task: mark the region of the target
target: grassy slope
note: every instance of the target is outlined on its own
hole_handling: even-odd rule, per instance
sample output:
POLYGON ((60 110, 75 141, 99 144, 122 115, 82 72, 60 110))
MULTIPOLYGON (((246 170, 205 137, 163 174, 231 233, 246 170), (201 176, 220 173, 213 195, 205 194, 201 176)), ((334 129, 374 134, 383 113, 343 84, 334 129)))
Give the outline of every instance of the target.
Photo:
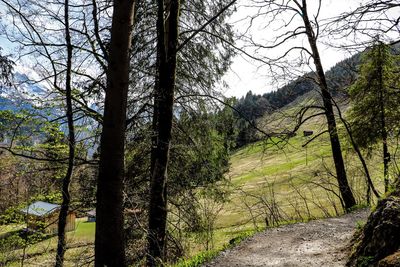
MULTIPOLYGON (((232 239, 238 236, 245 236, 254 231, 255 227, 259 230, 265 228, 265 217, 272 223, 273 219, 272 213, 279 213, 279 223, 289 223, 295 221, 327 216, 334 216, 342 212, 339 201, 332 193, 322 189, 318 184, 337 192, 335 179, 329 175, 324 166, 333 172, 329 140, 326 134, 320 137, 311 143, 305 148, 301 146, 310 138, 301 136, 302 130, 312 130, 316 133, 325 129, 323 116, 311 120, 301 127, 297 136, 284 141, 275 138, 271 141, 279 145, 261 141, 238 150, 231 157, 231 168, 228 176, 231 182, 229 201, 225 203, 217 218, 211 248, 220 249, 232 239)), ((68 234, 69 245, 89 244, 89 246, 69 249, 66 254, 67 266, 71 265, 82 264, 82 252, 87 256, 85 260, 92 261, 94 234, 94 223, 88 223, 80 221, 77 226, 77 230, 68 234)), ((306 104, 314 103, 315 93, 310 92, 285 108, 271 115, 260 120, 259 125, 270 131, 286 130, 293 127, 293 114, 306 104)), ((339 125, 342 137, 342 149, 344 153, 349 179, 354 189, 356 197, 359 201, 364 197, 362 192, 365 184, 359 162, 353 153, 344 135, 342 127, 339 125)), ((55 248, 56 240, 55 237, 28 248, 27 253, 34 253, 40 251, 48 251, 55 248)), ((25 260, 28 266, 33 266, 38 263, 44 266, 53 262, 54 253, 44 253, 43 255, 25 260)), ((198 240, 199 244, 192 247, 190 254, 195 254, 204 249, 204 239, 198 240)), ((381 186, 379 179, 380 167, 371 169, 374 180, 381 186)), ((376 157, 369 160, 370 167, 378 162, 376 157)))
MULTIPOLYGON (((235 152, 231 158, 231 168, 228 175, 233 186, 229 200, 218 217, 216 225, 218 229, 215 234, 215 247, 220 247, 232 238, 256 227, 260 229, 265 228, 265 217, 269 219, 270 226, 273 219, 272 213, 279 213, 280 224, 295 221, 304 221, 315 218, 330 216, 335 216, 343 212, 339 200, 335 195, 338 191, 336 187, 336 180, 329 172, 334 173, 329 137, 325 134, 309 144, 305 148, 301 146, 311 137, 302 137, 302 130, 313 130, 315 134, 324 130, 325 117, 317 117, 310 120, 300 128, 297 135, 286 142, 279 143, 279 147, 268 142, 257 142, 235 152), (321 187, 327 188, 334 191, 329 192, 321 187), (271 212, 275 206, 276 210, 271 212)), ((294 124, 293 115, 302 107, 309 104, 318 104, 315 92, 310 92, 285 108, 271 115, 260 120, 259 124, 271 131, 286 130, 292 128, 294 124)), ((343 126, 338 124, 349 182, 359 203, 365 202, 365 181, 359 161, 353 152, 345 134, 343 126)), ((378 154, 368 161, 373 178, 382 193, 382 184, 379 178, 381 171, 378 154)), ((346 111, 347 105, 342 103, 341 108, 346 111)), ((273 140, 278 143, 278 138, 273 140)))
MULTIPOLYGON (((77 219, 76 230, 72 232, 67 232, 67 238, 68 246, 72 247, 66 251, 66 266, 81 266, 84 262, 92 260, 90 255, 93 255, 93 248, 95 227, 95 223, 89 223, 85 221, 85 217, 80 219, 77 219)), ((24 261, 24 265, 29 266, 53 266, 55 254, 54 254, 57 243, 57 237, 53 237, 28 247, 25 251, 27 257, 24 261)), ((23 248, 12 252, 14 257, 20 258, 23 254, 23 248)), ((21 261, 14 261, 6 266, 21 266, 21 261)))

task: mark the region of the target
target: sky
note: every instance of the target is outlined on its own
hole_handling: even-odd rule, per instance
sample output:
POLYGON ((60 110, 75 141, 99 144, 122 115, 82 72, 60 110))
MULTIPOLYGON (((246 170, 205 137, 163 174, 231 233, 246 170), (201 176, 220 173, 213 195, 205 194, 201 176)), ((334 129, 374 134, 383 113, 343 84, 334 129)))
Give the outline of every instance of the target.
MULTIPOLYGON (((284 84, 291 81, 293 77, 278 82, 272 78, 275 77, 265 65, 253 60, 242 54, 240 53, 234 58, 230 69, 222 79, 229 87, 219 86, 220 91, 226 96, 234 96, 239 97, 244 96, 250 89, 253 93, 260 94, 269 92, 277 89, 284 84)), ((249 28, 249 21, 248 17, 256 13, 257 11, 251 1, 255 1, 260 3, 264 0, 238 0, 235 7, 236 11, 232 16, 229 22, 233 24, 236 33, 241 35, 245 30, 259 43, 265 45, 271 43, 274 37, 283 30, 277 26, 283 22, 277 18, 270 25, 264 26, 270 17, 260 17, 253 21, 252 27, 249 28)), ((321 12, 319 18, 322 20, 336 16, 344 12, 349 11, 361 5, 368 0, 322 0, 321 12)), ((340 61, 351 56, 349 52, 333 48, 323 44, 324 38, 318 45, 322 61, 325 71, 340 61)), ((283 53, 289 46, 297 45, 308 47, 307 41, 304 37, 278 49, 264 49, 257 51, 250 47, 246 47, 246 51, 259 57, 267 56, 272 57, 283 53)), ((318 0, 307 0, 309 16, 316 15, 318 0)), ((3 54, 8 54, 13 48, 0 33, 0 47, 3 47, 3 54)), ((312 68, 308 67, 296 68, 298 75, 312 70, 312 68)), ((239 40, 235 44, 241 48, 247 44, 239 40)), ((298 54, 292 54, 290 59, 294 61, 298 59, 298 54)), ((295 21, 293 25, 302 25, 301 18, 300 21, 295 21)), ((282 20, 288 20, 291 16, 283 16, 282 20)), ((1 18, 1 13, 5 11, 0 9, 0 20, 1 18)))
MULTIPOLYGON (((282 84, 277 84, 271 77, 270 71, 255 61, 243 55, 239 54, 234 59, 229 72, 224 76, 223 80, 228 84, 229 88, 225 88, 221 89, 225 96, 233 96, 240 97, 244 95, 250 90, 254 93, 261 94, 277 89, 282 84)), ((322 4, 320 18, 324 19, 336 16, 343 12, 347 11, 359 6, 360 1, 356 0, 322 0, 322 4)), ((319 48, 324 69, 327 70, 338 62, 350 56, 350 53, 342 50, 335 49, 319 43, 319 48)), ((240 33, 249 25, 249 20, 237 22, 256 11, 250 8, 246 7, 247 0, 238 0, 237 11, 233 16, 231 21, 235 26, 235 30, 240 33)), ((251 29, 254 36, 268 36, 259 42, 269 42, 278 32, 282 32, 272 26, 264 28, 262 20, 267 19, 265 18, 254 23, 251 29)), ((315 15, 317 0, 308 0, 308 12, 315 15)), ((307 40, 302 40, 303 45, 308 46, 307 40)), ((270 53, 282 53, 283 50, 279 51, 274 50, 270 53)), ((312 70, 305 68, 306 72, 312 70)), ((287 49, 287 47, 282 47, 282 49, 287 49)), ((264 50, 265 54, 269 52, 264 50)))
POLYGON ((1 53, 4 54, 8 54, 12 52, 13 48, 13 46, 4 36, 0 35, 0 46, 3 52, 1 53))

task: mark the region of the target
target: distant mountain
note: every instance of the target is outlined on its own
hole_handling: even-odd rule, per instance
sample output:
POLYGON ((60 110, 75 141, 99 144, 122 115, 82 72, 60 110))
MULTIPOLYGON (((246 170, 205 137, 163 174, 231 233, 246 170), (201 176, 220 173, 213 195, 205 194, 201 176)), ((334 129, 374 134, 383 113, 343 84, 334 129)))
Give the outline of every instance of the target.
MULTIPOLYGON (((275 91, 269 92, 262 95, 253 95, 251 91, 248 92, 245 97, 240 98, 236 106, 237 109, 243 112, 247 119, 253 120, 263 116, 265 112, 271 112, 287 105, 295 100, 299 97, 313 90, 319 90, 316 84, 312 81, 313 75, 312 73, 308 73, 303 76, 293 81, 275 91)), ((345 95, 347 94, 345 89, 353 83, 357 76, 357 69, 361 62, 362 51, 351 57, 344 60, 338 63, 327 71, 325 72, 329 90, 335 96, 339 94, 345 95)), ((397 43, 392 46, 393 53, 398 54, 400 53, 400 43, 397 43)))
POLYGON ((15 73, 14 74, 14 79, 15 81, 19 86, 22 90, 31 95, 37 96, 41 96, 45 94, 47 92, 41 86, 37 85, 38 84, 30 79, 27 74, 18 72, 15 73))
POLYGON ((11 110, 16 111, 24 109, 33 109, 35 105, 39 104, 39 100, 43 100, 47 94, 46 90, 41 86, 30 78, 29 78, 27 74, 19 72, 14 72, 13 78, 12 85, 8 86, 0 86, 0 110, 11 110))
POLYGON ((32 104, 28 101, 20 99, 10 99, 9 96, 0 95, 0 110, 6 110, 19 111, 25 109, 31 109, 33 108, 32 104))

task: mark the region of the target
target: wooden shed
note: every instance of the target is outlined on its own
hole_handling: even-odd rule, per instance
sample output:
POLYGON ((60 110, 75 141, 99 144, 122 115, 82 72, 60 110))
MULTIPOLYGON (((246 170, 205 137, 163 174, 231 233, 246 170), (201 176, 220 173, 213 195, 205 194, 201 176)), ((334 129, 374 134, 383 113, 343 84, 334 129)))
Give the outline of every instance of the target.
POLYGON ((96 222, 96 209, 93 209, 89 211, 87 213, 87 222, 96 222))
MULTIPOLYGON (((58 221, 59 211, 61 206, 56 204, 40 201, 36 201, 20 211, 27 216, 27 228, 34 230, 39 230, 43 229, 44 232, 50 234, 57 234, 58 230, 58 221)), ((75 212, 71 211, 67 215, 66 232, 75 230, 75 221, 76 217, 75 212)))

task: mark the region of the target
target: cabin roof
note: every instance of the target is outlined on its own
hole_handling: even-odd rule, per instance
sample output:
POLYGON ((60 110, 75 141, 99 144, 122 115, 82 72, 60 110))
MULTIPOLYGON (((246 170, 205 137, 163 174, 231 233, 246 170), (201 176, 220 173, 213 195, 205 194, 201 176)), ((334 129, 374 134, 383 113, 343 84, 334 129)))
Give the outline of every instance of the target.
POLYGON ((87 215, 94 217, 96 217, 96 209, 93 209, 89 211, 88 210, 87 215))
POLYGON ((49 214, 54 212, 59 209, 60 205, 55 204, 41 201, 36 201, 25 208, 20 210, 22 211, 20 212, 27 214, 41 217, 49 214))

